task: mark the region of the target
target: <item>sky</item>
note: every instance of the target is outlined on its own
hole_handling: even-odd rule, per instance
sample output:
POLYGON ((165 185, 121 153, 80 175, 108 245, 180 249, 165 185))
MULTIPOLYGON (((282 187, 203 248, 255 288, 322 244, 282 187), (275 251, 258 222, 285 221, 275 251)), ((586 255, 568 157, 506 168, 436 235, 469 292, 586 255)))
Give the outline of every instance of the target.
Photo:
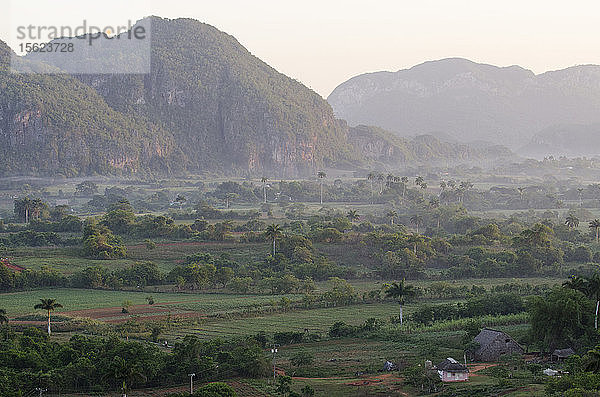
POLYGON ((301 1, 269 0, 222 0, 218 1, 170 0, 113 0, 93 1, 71 0, 0 0, 0 38, 17 50, 18 42, 14 39, 17 26, 33 24, 38 25, 78 26, 85 20, 98 26, 114 26, 154 15, 167 18, 190 17, 212 25, 234 36, 252 53, 279 71, 300 81, 326 98, 337 85, 358 74, 383 70, 394 71, 411 67, 425 61, 450 57, 460 57, 501 66, 519 65, 539 73, 579 64, 600 64, 600 2, 584 0, 557 1, 515 0, 490 1, 486 0, 378 0, 368 1, 346 0, 305 0, 301 1))

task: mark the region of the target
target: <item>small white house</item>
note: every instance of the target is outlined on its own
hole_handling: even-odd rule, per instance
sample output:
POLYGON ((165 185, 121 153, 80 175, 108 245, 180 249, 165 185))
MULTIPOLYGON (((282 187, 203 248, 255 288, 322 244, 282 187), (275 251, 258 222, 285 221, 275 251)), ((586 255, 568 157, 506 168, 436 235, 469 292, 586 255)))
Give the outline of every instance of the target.
POLYGON ((461 364, 452 358, 447 358, 447 359, 435 366, 442 382, 450 382, 467 381, 469 376, 469 372, 467 367, 461 364))

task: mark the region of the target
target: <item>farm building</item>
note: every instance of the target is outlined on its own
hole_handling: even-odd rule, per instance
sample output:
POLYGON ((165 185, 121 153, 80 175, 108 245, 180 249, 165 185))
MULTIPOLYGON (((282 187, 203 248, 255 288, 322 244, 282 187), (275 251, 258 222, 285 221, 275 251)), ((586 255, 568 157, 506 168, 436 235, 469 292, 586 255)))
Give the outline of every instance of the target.
POLYGON ((452 358, 448 358, 435 366, 442 382, 448 382, 467 381, 469 373, 467 367, 461 364, 452 358))
POLYGON ((479 344, 479 347, 473 353, 473 359, 480 361, 497 361, 502 355, 509 354, 523 354, 524 350, 513 338, 504 332, 488 328, 484 328, 473 340, 479 344))
POLYGON ((551 356, 552 361, 562 361, 575 354, 575 351, 571 348, 568 348, 564 349, 555 349, 551 356))

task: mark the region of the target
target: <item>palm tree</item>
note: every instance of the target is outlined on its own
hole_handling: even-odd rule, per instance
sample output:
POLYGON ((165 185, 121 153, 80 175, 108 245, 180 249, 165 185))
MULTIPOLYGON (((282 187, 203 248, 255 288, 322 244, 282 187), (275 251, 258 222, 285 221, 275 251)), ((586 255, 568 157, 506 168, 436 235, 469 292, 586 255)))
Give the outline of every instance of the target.
POLYGON ((415 185, 419 185, 419 186, 423 184, 424 182, 424 178, 421 176, 417 176, 415 179, 415 185))
POLYGON ((414 286, 405 284, 404 278, 400 283, 395 282, 387 286, 385 291, 386 297, 390 297, 397 300, 400 305, 400 324, 403 325, 403 305, 410 299, 416 295, 418 291, 414 286))
POLYGON ((326 176, 326 173, 323 171, 319 171, 317 174, 317 176, 320 180, 320 204, 323 204, 323 180, 326 176))
POLYGON ((62 308, 63 306, 61 304, 57 303, 55 299, 40 299, 41 303, 36 304, 33 309, 39 309, 46 310, 47 312, 48 320, 47 327, 48 335, 52 334, 51 333, 51 319, 50 312, 53 311, 58 308, 62 308))
POLYGON ((419 225, 422 224, 423 220, 423 217, 417 213, 410 218, 410 222, 416 226, 416 233, 419 234, 419 225))
POLYGON ((263 189, 264 203, 267 203, 266 182, 267 184, 268 178, 264 176, 261 178, 262 186, 263 184, 263 189))
POLYGON ((349 222, 353 222, 359 219, 360 217, 356 210, 349 210, 347 213, 347 218, 351 221, 349 222))
POLYGON ((518 187, 517 189, 519 193, 520 197, 520 200, 523 201, 525 189, 524 187, 518 187))
POLYGON ((405 176, 403 176, 402 178, 401 176, 401 181, 403 184, 403 190, 402 197, 404 200, 406 189, 406 187, 409 181, 409 178, 405 176))
POLYGON ((444 192, 447 187, 447 186, 446 182, 442 180, 440 183, 439 188, 440 186, 440 191, 439 196, 441 196, 443 192, 444 192))
POLYGON ((377 179, 379 183, 380 187, 379 192, 380 196, 383 192, 383 181, 385 180, 385 176, 381 173, 377 175, 377 179))
POLYGON ((7 324, 9 321, 8 316, 7 318, 6 312, 4 309, 0 309, 0 325, 5 324, 7 324))
POLYGON ((600 238, 599 234, 600 228, 600 219, 594 219, 594 220, 589 222, 589 228, 593 228, 595 230, 596 242, 598 243, 600 238))
POLYGON ((394 225, 394 219, 398 217, 398 213, 394 210, 391 210, 387 212, 386 217, 388 217, 392 226, 394 225))
POLYGON ((566 218, 565 223, 570 229, 575 228, 579 226, 579 220, 574 214, 570 213, 566 218))
POLYGON ((276 250, 276 239, 280 237, 282 234, 282 230, 279 224, 272 224, 267 227, 265 231, 265 235, 270 239, 272 240, 273 248, 272 252, 274 257, 275 256, 276 250))
POLYGON ((371 172, 367 175, 367 179, 370 181, 371 199, 371 204, 373 204, 373 198, 374 194, 373 187, 373 180, 375 180, 376 176, 377 175, 373 172, 371 172))

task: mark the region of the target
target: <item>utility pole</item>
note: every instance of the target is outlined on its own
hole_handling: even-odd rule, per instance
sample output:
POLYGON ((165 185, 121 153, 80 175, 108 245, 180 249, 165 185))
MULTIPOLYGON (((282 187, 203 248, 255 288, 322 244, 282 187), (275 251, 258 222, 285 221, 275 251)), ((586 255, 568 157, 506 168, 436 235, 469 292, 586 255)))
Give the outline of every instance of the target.
POLYGON ((279 345, 274 345, 272 349, 271 348, 271 352, 273 356, 273 361, 272 359, 273 365, 273 375, 274 383, 275 385, 276 375, 276 354, 278 351, 277 346, 279 345))
POLYGON ((197 375, 194 373, 189 374, 188 375, 190 378, 190 394, 193 394, 193 378, 197 375))

